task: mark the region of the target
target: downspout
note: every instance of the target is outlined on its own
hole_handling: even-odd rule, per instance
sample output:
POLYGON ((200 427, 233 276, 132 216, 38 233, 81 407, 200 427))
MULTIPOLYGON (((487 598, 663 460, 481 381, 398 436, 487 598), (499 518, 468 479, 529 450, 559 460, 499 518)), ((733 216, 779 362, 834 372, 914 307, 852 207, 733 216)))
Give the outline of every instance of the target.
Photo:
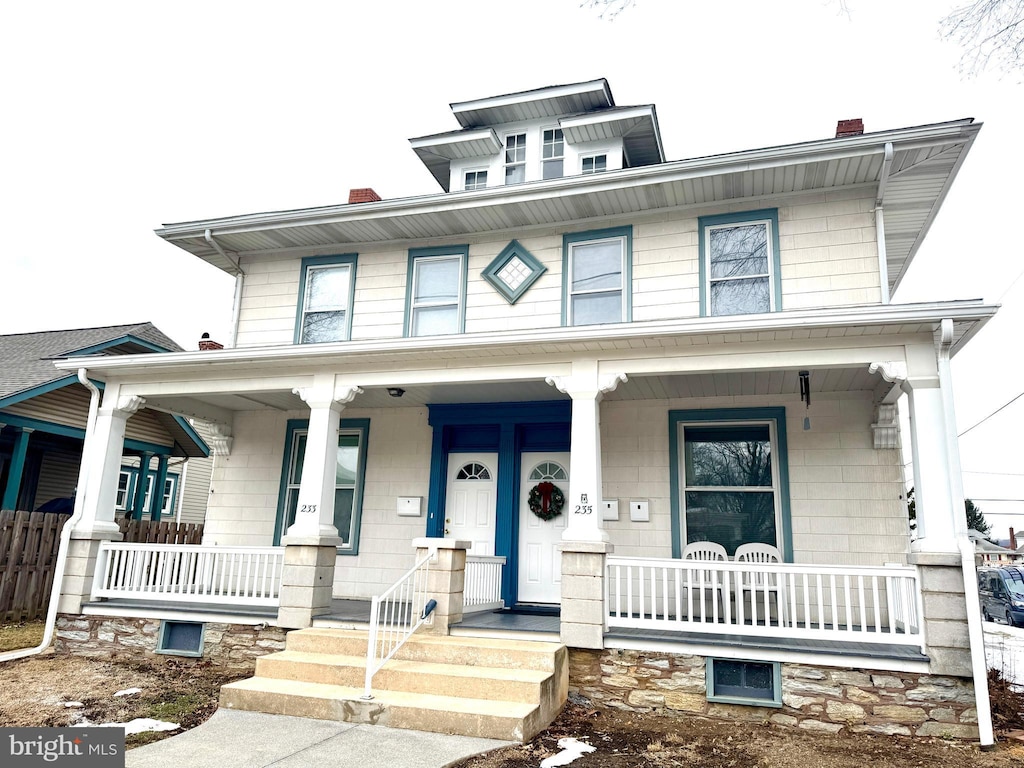
POLYGON ((85 491, 89 478, 88 452, 85 448, 93 434, 100 402, 100 391, 88 378, 87 369, 81 367, 78 371, 78 381, 91 392, 90 406, 87 419, 79 477, 72 516, 65 524, 61 532, 52 585, 44 628, 44 634, 40 645, 33 648, 16 650, 0 654, 0 663, 37 654, 48 648, 53 638, 59 599, 61 592, 70 539, 73 528, 82 517, 84 510, 85 491))
POLYGON ((886 142, 884 149, 884 156, 876 198, 875 212, 876 236, 881 292, 881 304, 889 304, 891 298, 890 293, 888 275, 887 254, 885 240, 884 213, 883 209, 885 192, 894 154, 892 142, 886 142))
POLYGON ((205 241, 223 258, 235 268, 235 286, 230 334, 227 347, 232 348, 236 347, 240 313, 240 307, 245 274, 240 265, 239 258, 232 259, 214 238, 211 229, 206 229, 204 235, 205 241))

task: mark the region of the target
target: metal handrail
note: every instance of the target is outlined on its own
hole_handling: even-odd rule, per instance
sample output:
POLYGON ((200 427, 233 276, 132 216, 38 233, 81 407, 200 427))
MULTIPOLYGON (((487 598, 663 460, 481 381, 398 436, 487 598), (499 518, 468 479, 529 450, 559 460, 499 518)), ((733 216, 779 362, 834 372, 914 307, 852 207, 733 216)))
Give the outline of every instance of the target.
POLYGON ((437 602, 427 598, 427 592, 430 562, 436 561, 437 553, 433 551, 428 553, 381 595, 372 597, 367 650, 364 692, 361 699, 372 700, 372 678, 420 626, 433 622, 432 614, 437 602))

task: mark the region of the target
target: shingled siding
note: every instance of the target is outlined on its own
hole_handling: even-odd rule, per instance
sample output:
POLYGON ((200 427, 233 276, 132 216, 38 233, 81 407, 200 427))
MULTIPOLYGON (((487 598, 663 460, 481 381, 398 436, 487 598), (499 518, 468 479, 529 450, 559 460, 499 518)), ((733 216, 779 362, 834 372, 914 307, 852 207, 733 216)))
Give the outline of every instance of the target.
POLYGON ((821 732, 873 733, 977 739, 978 732, 973 685, 970 679, 865 669, 846 669, 798 664, 782 663, 782 708, 750 706, 708 702, 706 695, 706 660, 704 656, 622 650, 590 651, 570 648, 570 693, 588 699, 593 705, 638 712, 649 712, 681 719, 699 715, 792 727, 821 732))
MULTIPOLYGON (((562 325, 563 280, 562 275, 562 234, 618 226, 633 226, 632 291, 633 321, 681 319, 700 315, 698 216, 758 209, 771 204, 759 201, 684 212, 601 219, 542 231, 506 232, 496 236, 478 235, 447 242, 469 246, 466 316, 466 333, 556 328, 562 325), (480 275, 513 237, 548 269, 513 306, 507 303, 480 275)), ((790 197, 778 208, 782 310, 878 303, 881 299, 872 195, 864 190, 843 190, 790 197)), ((238 346, 293 343, 302 257, 325 252, 312 250, 243 258, 246 273, 239 319, 238 346)), ((359 250, 352 318, 352 340, 401 338, 404 330, 408 247, 375 246, 359 250)), ((431 239, 409 247, 443 245, 431 239)))

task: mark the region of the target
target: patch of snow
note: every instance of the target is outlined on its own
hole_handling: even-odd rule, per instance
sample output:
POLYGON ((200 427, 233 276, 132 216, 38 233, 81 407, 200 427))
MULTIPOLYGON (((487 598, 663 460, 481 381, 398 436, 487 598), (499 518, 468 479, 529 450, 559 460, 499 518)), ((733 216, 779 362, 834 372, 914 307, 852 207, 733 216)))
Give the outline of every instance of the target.
POLYGON ((119 697, 131 695, 141 693, 142 689, 140 688, 134 687, 115 692, 113 695, 115 697, 119 697))
POLYGON ((82 702, 74 701, 64 703, 65 708, 81 708, 85 706, 82 702))
POLYGON ((180 724, 157 720, 150 718, 137 718, 125 723, 93 723, 84 718, 80 723, 76 723, 71 727, 119 727, 124 729, 125 736, 144 732, 167 731, 176 730, 180 728, 180 724))
POLYGON ((573 738, 563 738, 558 740, 558 745, 563 751, 546 758, 540 764, 540 768, 552 768, 569 764, 584 754, 596 751, 596 747, 573 738))

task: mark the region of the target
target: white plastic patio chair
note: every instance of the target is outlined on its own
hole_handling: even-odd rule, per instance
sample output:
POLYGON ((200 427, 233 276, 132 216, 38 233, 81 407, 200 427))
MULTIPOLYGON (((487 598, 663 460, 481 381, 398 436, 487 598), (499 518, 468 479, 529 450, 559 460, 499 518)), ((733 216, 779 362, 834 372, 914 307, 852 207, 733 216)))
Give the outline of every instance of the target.
MULTIPOLYGON (((700 586, 699 581, 703 578, 703 589, 712 591, 721 608, 720 616, 728 623, 731 619, 725 613, 727 598, 726 581, 729 575, 720 571, 699 569, 693 573, 698 582, 696 586, 700 586)), ((722 545, 708 541, 701 541, 688 544, 684 549, 682 556, 684 560, 699 561, 728 561, 727 551, 722 545)), ((701 600, 701 620, 705 620, 703 594, 701 600)), ((688 595, 687 601, 691 608, 690 599, 688 595)))
MULTIPOLYGON (((788 626, 788 609, 784 576, 780 574, 762 572, 751 570, 737 574, 737 611, 743 611, 743 593, 749 591, 751 595, 751 611, 752 619, 757 617, 757 608, 756 603, 760 597, 763 608, 761 612, 766 623, 770 621, 768 596, 774 593, 780 626, 788 626)), ((779 549, 772 545, 760 543, 749 543, 738 546, 735 555, 735 562, 740 563, 758 564, 771 563, 779 563, 783 561, 782 555, 779 549)))

